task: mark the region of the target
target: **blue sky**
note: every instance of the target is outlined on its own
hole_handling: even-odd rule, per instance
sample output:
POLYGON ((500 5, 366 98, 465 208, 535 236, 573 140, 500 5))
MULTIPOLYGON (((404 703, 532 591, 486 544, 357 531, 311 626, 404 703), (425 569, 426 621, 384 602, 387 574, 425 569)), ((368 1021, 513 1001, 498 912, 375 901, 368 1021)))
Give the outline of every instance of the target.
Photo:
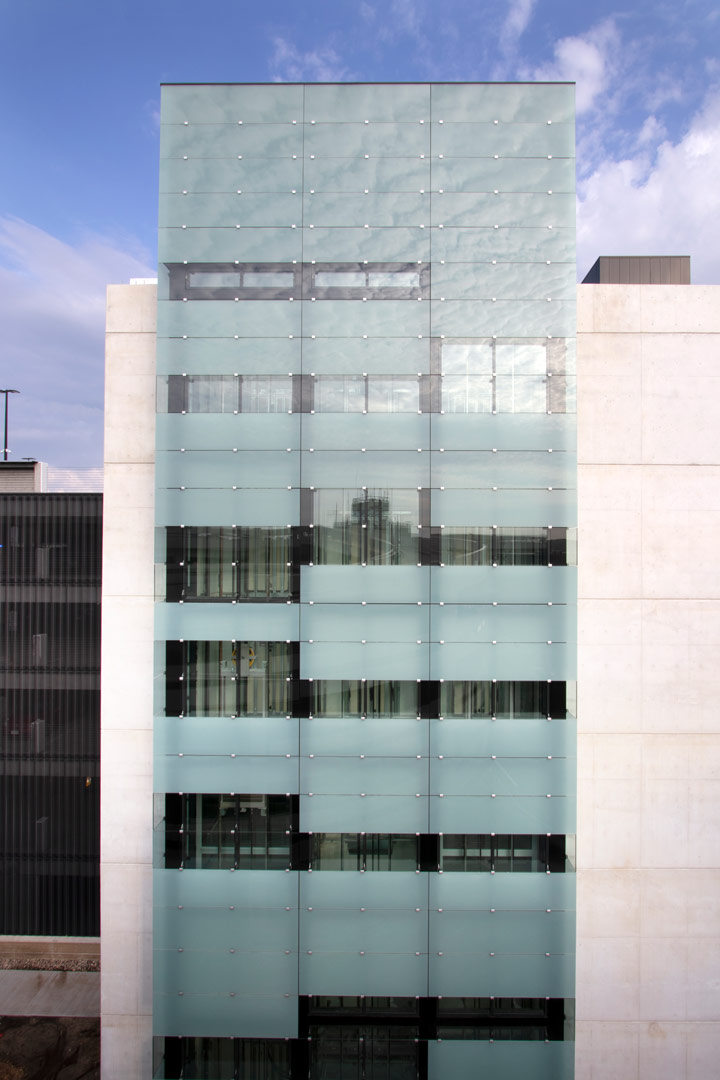
POLYGON ((0 383, 23 391, 11 404, 11 456, 35 456, 62 467, 89 467, 101 464, 104 297, 106 283, 154 275, 159 95, 160 82, 284 81, 575 80, 578 86, 578 267, 581 277, 598 254, 691 254, 695 283, 720 283, 720 9, 710 0, 578 4, 575 0, 475 0, 319 0, 301 5, 272 0, 257 5, 229 0, 209 0, 203 5, 182 0, 0 0, 0 83, 2 87, 0 195, 0 291, 3 317, 0 383))

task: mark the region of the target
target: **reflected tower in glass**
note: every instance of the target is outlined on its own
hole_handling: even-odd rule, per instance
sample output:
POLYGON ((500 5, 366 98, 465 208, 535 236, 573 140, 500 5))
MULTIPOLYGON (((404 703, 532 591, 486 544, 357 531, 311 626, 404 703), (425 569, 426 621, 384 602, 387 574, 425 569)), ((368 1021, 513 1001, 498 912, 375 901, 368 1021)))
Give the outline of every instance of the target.
POLYGON ((567 84, 222 85, 166 85, 162 105, 157 364, 156 530, 160 588, 156 610, 154 1033, 157 1076, 312 1078, 570 1078, 573 1073, 576 594, 574 88, 567 84))

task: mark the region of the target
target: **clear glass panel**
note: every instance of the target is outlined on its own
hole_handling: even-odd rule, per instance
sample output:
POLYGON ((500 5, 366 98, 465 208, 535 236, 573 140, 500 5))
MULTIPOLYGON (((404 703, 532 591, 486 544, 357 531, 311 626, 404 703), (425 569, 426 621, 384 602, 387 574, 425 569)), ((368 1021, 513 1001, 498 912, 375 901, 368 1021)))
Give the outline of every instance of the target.
POLYGON ((443 342, 441 352, 442 372, 446 375, 466 376, 489 375, 493 370, 493 346, 492 341, 461 343, 447 343, 443 342))
POLYGON ((493 411, 493 380, 488 376, 469 376, 445 375, 442 380, 441 387, 441 394, 442 410, 447 413, 488 413, 493 411))
POLYGON ((294 281, 294 276, 292 273, 278 272, 247 272, 243 274, 243 287, 269 287, 292 288, 294 281))
POLYGON ((194 375, 187 377, 187 411, 193 413, 232 413, 238 411, 238 380, 228 375, 224 376, 194 375))
POLYGON ((418 412, 420 403, 419 398, 419 380, 400 376, 373 376, 368 379, 367 398, 367 407, 369 412, 418 412))
POLYGON ((289 679, 292 675, 291 648, 283 642, 185 641, 183 645, 183 712, 188 715, 202 716, 245 715, 286 715, 289 711, 289 679))
MULTIPOLYGON (((241 286, 242 282, 242 275, 238 273, 230 273, 197 271, 188 273, 188 285, 192 287, 230 287, 241 286)), ((292 279, 289 284, 292 285, 292 279)))
POLYGON ((183 794, 183 826, 182 849, 183 864, 189 869, 229 869, 285 870, 290 864, 290 833, 291 821, 290 798, 278 795, 250 795, 183 794))
POLYGON ((419 708, 417 683, 406 681, 348 680, 319 680, 313 682, 312 695, 312 717, 416 717, 419 708))
POLYGON ((418 864, 418 840, 413 834, 381 834, 313 833, 312 841, 311 866, 313 870, 334 871, 360 870, 383 871, 416 871, 418 864))
POLYGON ((366 412, 367 379, 358 375, 336 376, 317 376, 314 382, 314 407, 316 412, 366 412))
POLYGON ((319 287, 365 287, 367 275, 361 272, 318 272, 313 275, 313 283, 319 287))
POLYGON ((405 489, 396 489, 389 491, 325 488, 315 492, 314 504, 313 561, 319 565, 384 565, 415 565, 419 562, 417 521, 418 513, 418 493, 405 489))

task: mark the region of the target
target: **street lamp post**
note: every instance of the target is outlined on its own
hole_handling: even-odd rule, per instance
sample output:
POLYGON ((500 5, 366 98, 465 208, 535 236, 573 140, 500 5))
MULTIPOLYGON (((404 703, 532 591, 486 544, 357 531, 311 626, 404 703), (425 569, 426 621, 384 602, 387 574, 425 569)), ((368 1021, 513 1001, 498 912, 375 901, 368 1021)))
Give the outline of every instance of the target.
POLYGON ((4 441, 3 460, 8 461, 8 398, 9 394, 17 394, 21 392, 15 389, 14 389, 0 389, 0 394, 5 394, 4 425, 4 441))

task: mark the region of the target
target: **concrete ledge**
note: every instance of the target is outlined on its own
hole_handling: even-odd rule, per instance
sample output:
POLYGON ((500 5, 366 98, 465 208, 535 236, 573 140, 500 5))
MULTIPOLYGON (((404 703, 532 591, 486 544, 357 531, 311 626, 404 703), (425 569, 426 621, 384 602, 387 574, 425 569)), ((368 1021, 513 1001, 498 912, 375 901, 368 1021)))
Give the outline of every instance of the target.
POLYGON ((15 1016, 98 1017, 100 1010, 100 973, 74 972, 16 971, 0 971, 0 1015, 15 1016))

